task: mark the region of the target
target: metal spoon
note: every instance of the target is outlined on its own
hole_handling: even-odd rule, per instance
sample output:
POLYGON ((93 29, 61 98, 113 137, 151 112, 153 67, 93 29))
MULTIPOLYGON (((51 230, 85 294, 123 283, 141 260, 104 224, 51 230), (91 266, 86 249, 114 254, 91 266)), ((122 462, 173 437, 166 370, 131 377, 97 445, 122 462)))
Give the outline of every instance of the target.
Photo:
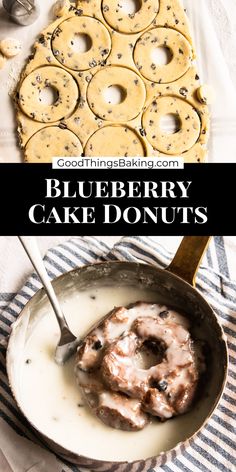
POLYGON ((56 347, 55 354, 55 360, 57 364, 62 365, 75 353, 78 346, 82 344, 82 340, 75 337, 70 330, 64 315, 62 311, 54 290, 51 283, 42 259, 41 254, 38 247, 36 239, 33 237, 27 237, 19 236, 19 238, 41 281, 47 294, 57 319, 61 334, 60 339, 56 347))

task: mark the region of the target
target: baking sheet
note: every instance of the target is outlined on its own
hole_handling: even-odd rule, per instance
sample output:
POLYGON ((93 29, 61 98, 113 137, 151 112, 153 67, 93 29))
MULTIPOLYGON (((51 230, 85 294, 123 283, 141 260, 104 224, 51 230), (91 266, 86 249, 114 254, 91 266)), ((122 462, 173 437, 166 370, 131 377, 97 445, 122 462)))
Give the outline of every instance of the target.
MULTIPOLYGON (((212 116, 210 141, 208 146, 209 152, 209 162, 236 162, 236 90, 231 79, 227 65, 215 31, 210 13, 207 6, 209 0, 183 0, 184 6, 191 21, 198 60, 198 68, 202 81, 212 85, 215 91, 216 99, 211 109, 212 116)), ((22 154, 17 144, 15 128, 14 108, 9 94, 17 82, 19 74, 30 52, 36 37, 53 18, 52 11, 54 0, 46 0, 40 2, 41 14, 37 21, 31 26, 23 27, 10 23, 2 6, 0 10, 0 39, 9 36, 17 38, 23 43, 23 51, 21 55, 7 62, 6 66, 0 72, 0 110, 1 114, 0 127, 0 162, 22 162, 22 154)))

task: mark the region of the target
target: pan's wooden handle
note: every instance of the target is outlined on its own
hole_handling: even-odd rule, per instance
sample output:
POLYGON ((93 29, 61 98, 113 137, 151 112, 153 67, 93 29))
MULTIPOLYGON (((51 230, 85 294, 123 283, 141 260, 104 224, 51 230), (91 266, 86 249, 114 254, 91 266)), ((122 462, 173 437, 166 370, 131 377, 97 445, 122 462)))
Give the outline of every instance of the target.
POLYGON ((199 236, 187 236, 183 238, 174 258, 169 266, 165 269, 179 276, 192 285, 195 286, 195 280, 197 272, 203 256, 207 248, 210 241, 211 237, 199 236))

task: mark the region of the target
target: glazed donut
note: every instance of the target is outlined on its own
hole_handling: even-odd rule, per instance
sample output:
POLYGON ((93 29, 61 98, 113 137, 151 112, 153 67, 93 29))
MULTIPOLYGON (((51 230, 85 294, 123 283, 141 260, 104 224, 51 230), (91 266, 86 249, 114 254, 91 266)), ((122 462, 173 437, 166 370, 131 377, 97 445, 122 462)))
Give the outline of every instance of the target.
POLYGON ((110 35, 106 27, 97 19, 86 16, 79 17, 77 16, 66 19, 62 22, 53 33, 52 42, 52 50, 55 57, 62 65, 70 69, 81 71, 90 69, 104 62, 110 53, 111 47, 111 40, 110 35), (77 46, 77 41, 79 38, 83 38, 85 42, 84 49, 80 50, 77 46))
POLYGON ((141 430, 150 420, 152 416, 164 421, 172 417, 187 412, 190 408, 194 400, 200 376, 205 368, 204 356, 196 342, 192 340, 189 331, 190 325, 186 318, 174 310, 162 305, 142 302, 138 302, 126 308, 124 307, 115 308, 86 338, 77 353, 75 370, 78 383, 82 390, 89 405, 102 421, 112 427, 125 430, 141 430), (145 360, 145 365, 141 364, 145 360))

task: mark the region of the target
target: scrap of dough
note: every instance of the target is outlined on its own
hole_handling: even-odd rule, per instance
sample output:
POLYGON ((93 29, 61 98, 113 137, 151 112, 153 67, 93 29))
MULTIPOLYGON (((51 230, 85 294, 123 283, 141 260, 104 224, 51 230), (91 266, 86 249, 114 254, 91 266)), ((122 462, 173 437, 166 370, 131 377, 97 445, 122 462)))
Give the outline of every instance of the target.
POLYGON ((200 102, 201 103, 205 104, 210 105, 214 102, 215 98, 215 96, 214 91, 212 87, 205 84, 198 88, 197 92, 197 96, 200 102))
POLYGON ((69 7, 70 9, 71 4, 69 0, 59 0, 54 4, 53 8, 53 12, 55 16, 59 18, 59 17, 63 17, 64 15, 68 13, 69 7))
POLYGON ((21 43, 17 39, 11 38, 7 38, 0 41, 0 50, 3 55, 8 58, 11 58, 16 56, 22 51, 22 47, 21 43))
POLYGON ((3 56, 1 52, 0 53, 0 68, 1 70, 4 66, 6 62, 6 58, 3 56))

